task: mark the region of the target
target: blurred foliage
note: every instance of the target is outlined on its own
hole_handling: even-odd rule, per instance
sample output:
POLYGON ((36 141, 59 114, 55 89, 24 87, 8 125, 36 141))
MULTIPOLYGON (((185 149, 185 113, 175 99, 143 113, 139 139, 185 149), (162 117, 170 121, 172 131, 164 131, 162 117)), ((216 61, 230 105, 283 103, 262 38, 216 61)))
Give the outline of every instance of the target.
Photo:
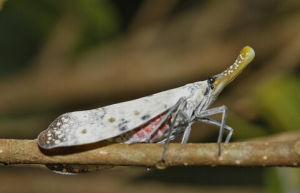
POLYGON ((265 180, 265 189, 267 193, 298 193, 300 190, 300 169, 298 168, 269 168, 265 170, 264 176, 265 180))
POLYGON ((261 125, 250 122, 238 115, 234 113, 230 113, 229 115, 228 113, 228 118, 227 122, 232 128, 236 128, 234 131, 234 136, 232 137, 239 139, 247 139, 262 136, 267 135, 268 133, 265 127, 261 126, 261 125))
POLYGON ((41 48, 51 33, 53 28, 60 18, 67 16, 71 16, 76 25, 80 26, 81 32, 73 49, 70 55, 74 57, 94 46, 117 35, 119 30, 119 18, 113 4, 109 1, 103 0, 104 1, 90 0, 86 1, 82 0, 62 1, 43 0, 39 1, 32 0, 24 1, 13 0, 5 3, 5 8, 0 13, 0 56, 1 60, 0 65, 0 74, 1 76, 26 68, 30 63, 33 58, 41 48))
POLYGON ((300 128, 300 79, 298 74, 290 74, 290 75, 269 80, 268 80, 260 85, 257 92, 257 103, 259 106, 260 112, 264 119, 272 129, 273 132, 280 132, 294 130, 299 130, 300 128))
POLYGON ((66 14, 70 14, 75 16, 76 22, 80 22, 82 29, 82 33, 79 38, 77 43, 74 47, 74 51, 73 56, 77 55, 81 52, 85 51, 94 46, 98 45, 104 41, 112 38, 118 33, 119 29, 119 19, 116 11, 114 7, 110 1, 106 0, 102 1, 94 0, 85 1, 79 0, 70 0, 68 1, 55 1, 57 2, 50 1, 52 4, 60 8, 62 13, 63 12, 66 14))
POLYGON ((250 122, 235 113, 231 113, 228 117, 228 123, 231 127, 236 128, 235 131, 234 138, 245 139, 262 136, 273 133, 280 132, 296 130, 300 130, 300 79, 298 74, 294 73, 283 77, 279 77, 265 80, 258 85, 256 91, 256 103, 258 107, 259 113, 261 115, 260 119, 256 122, 250 122))
POLYGON ((282 184, 280 183, 280 179, 279 175, 276 170, 275 170, 271 168, 267 168, 269 169, 265 169, 264 177, 265 179, 265 188, 268 193, 282 193, 282 184))
MULTIPOLYGON (((267 124, 268 127, 271 132, 281 132, 295 130, 300 130, 300 78, 298 74, 294 73, 284 76, 276 77, 267 80, 261 83, 257 89, 257 94, 256 99, 259 107, 260 113, 267 124)), ((300 169, 284 168, 270 168, 265 171, 265 188, 268 193, 298 193, 300 190, 300 169)))

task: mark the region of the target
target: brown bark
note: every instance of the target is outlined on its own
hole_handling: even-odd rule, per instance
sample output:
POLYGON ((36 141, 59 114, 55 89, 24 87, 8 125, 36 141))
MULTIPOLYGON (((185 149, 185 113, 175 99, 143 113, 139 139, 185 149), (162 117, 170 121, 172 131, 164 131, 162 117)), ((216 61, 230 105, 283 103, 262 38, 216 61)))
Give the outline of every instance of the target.
POLYGON ((55 149, 50 151, 42 150, 38 147, 36 140, 24 140, 4 139, 0 140, 0 162, 7 164, 88 164, 97 165, 148 166, 164 167, 173 166, 198 166, 202 165, 211 166, 287 166, 296 167, 300 165, 300 133, 288 133, 281 137, 265 138, 258 140, 225 144, 222 145, 222 155, 218 156, 216 143, 180 144, 170 144, 166 154, 166 160, 163 165, 159 164, 163 148, 162 144, 134 144, 130 145, 124 144, 110 144, 98 143, 82 146, 55 149))

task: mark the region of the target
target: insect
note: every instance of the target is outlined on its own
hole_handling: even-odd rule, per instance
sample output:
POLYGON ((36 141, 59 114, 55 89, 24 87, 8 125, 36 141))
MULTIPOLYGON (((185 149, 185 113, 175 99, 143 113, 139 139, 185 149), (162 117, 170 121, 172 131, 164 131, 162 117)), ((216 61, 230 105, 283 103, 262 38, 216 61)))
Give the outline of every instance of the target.
POLYGON ((209 108, 226 85, 232 81, 251 62, 255 55, 254 50, 250 47, 246 46, 241 51, 234 63, 221 73, 213 76, 204 81, 195 82, 184 86, 137 99, 90 110, 72 112, 63 114, 51 123, 49 127, 38 135, 38 143, 40 147, 47 149, 87 144, 97 142, 104 140, 111 140, 115 142, 132 143, 150 142, 153 143, 165 143, 164 152, 162 158, 164 160, 164 154, 169 141, 182 136, 181 143, 187 143, 189 138, 192 124, 199 121, 215 125, 219 127, 218 146, 218 153, 221 154, 221 145, 224 129, 229 132, 224 142, 228 143, 233 133, 233 129, 229 126, 225 124, 226 114, 226 106, 222 106, 213 108, 209 108), (223 115, 220 122, 208 117, 219 113, 223 115))

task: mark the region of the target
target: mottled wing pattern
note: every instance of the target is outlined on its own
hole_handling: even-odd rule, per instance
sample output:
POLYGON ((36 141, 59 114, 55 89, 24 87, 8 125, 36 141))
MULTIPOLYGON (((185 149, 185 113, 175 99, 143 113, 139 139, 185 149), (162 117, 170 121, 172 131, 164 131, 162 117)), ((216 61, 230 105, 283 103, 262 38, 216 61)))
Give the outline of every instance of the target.
MULTIPOLYGON (((115 104, 100 108, 83 111, 79 111, 63 114, 50 124, 48 128, 39 134, 38 139, 38 143, 42 148, 49 149, 51 148, 87 144, 107 139, 112 138, 134 129, 146 123, 150 120, 166 111, 174 105, 182 96, 187 98, 192 94, 191 87, 194 84, 189 84, 182 87, 162 92, 149 96, 122 103, 115 104)), ((202 85, 198 82, 197 86, 202 85)), ((202 90, 204 89, 204 84, 202 90)))

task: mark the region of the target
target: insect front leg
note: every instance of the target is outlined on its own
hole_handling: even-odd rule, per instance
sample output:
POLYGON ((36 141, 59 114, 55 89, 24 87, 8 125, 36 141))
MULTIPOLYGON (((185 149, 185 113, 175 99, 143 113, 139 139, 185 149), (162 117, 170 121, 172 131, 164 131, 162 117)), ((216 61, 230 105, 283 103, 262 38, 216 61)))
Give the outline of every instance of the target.
POLYGON ((227 107, 223 105, 223 106, 213 108, 198 112, 195 114, 195 118, 206 118, 207 116, 214 115, 220 113, 222 113, 222 117, 220 127, 218 139, 217 144, 218 142, 218 155, 222 154, 221 153, 221 144, 224 131, 225 126, 225 122, 226 118, 227 107))
MULTIPOLYGON (((220 122, 210 118, 204 117, 206 118, 201 118, 201 117, 195 120, 201 121, 206 123, 215 125, 220 127, 221 125, 221 123, 220 122)), ((225 140, 225 143, 228 143, 230 140, 232 136, 234 131, 233 128, 225 124, 224 127, 229 132, 225 140)))

